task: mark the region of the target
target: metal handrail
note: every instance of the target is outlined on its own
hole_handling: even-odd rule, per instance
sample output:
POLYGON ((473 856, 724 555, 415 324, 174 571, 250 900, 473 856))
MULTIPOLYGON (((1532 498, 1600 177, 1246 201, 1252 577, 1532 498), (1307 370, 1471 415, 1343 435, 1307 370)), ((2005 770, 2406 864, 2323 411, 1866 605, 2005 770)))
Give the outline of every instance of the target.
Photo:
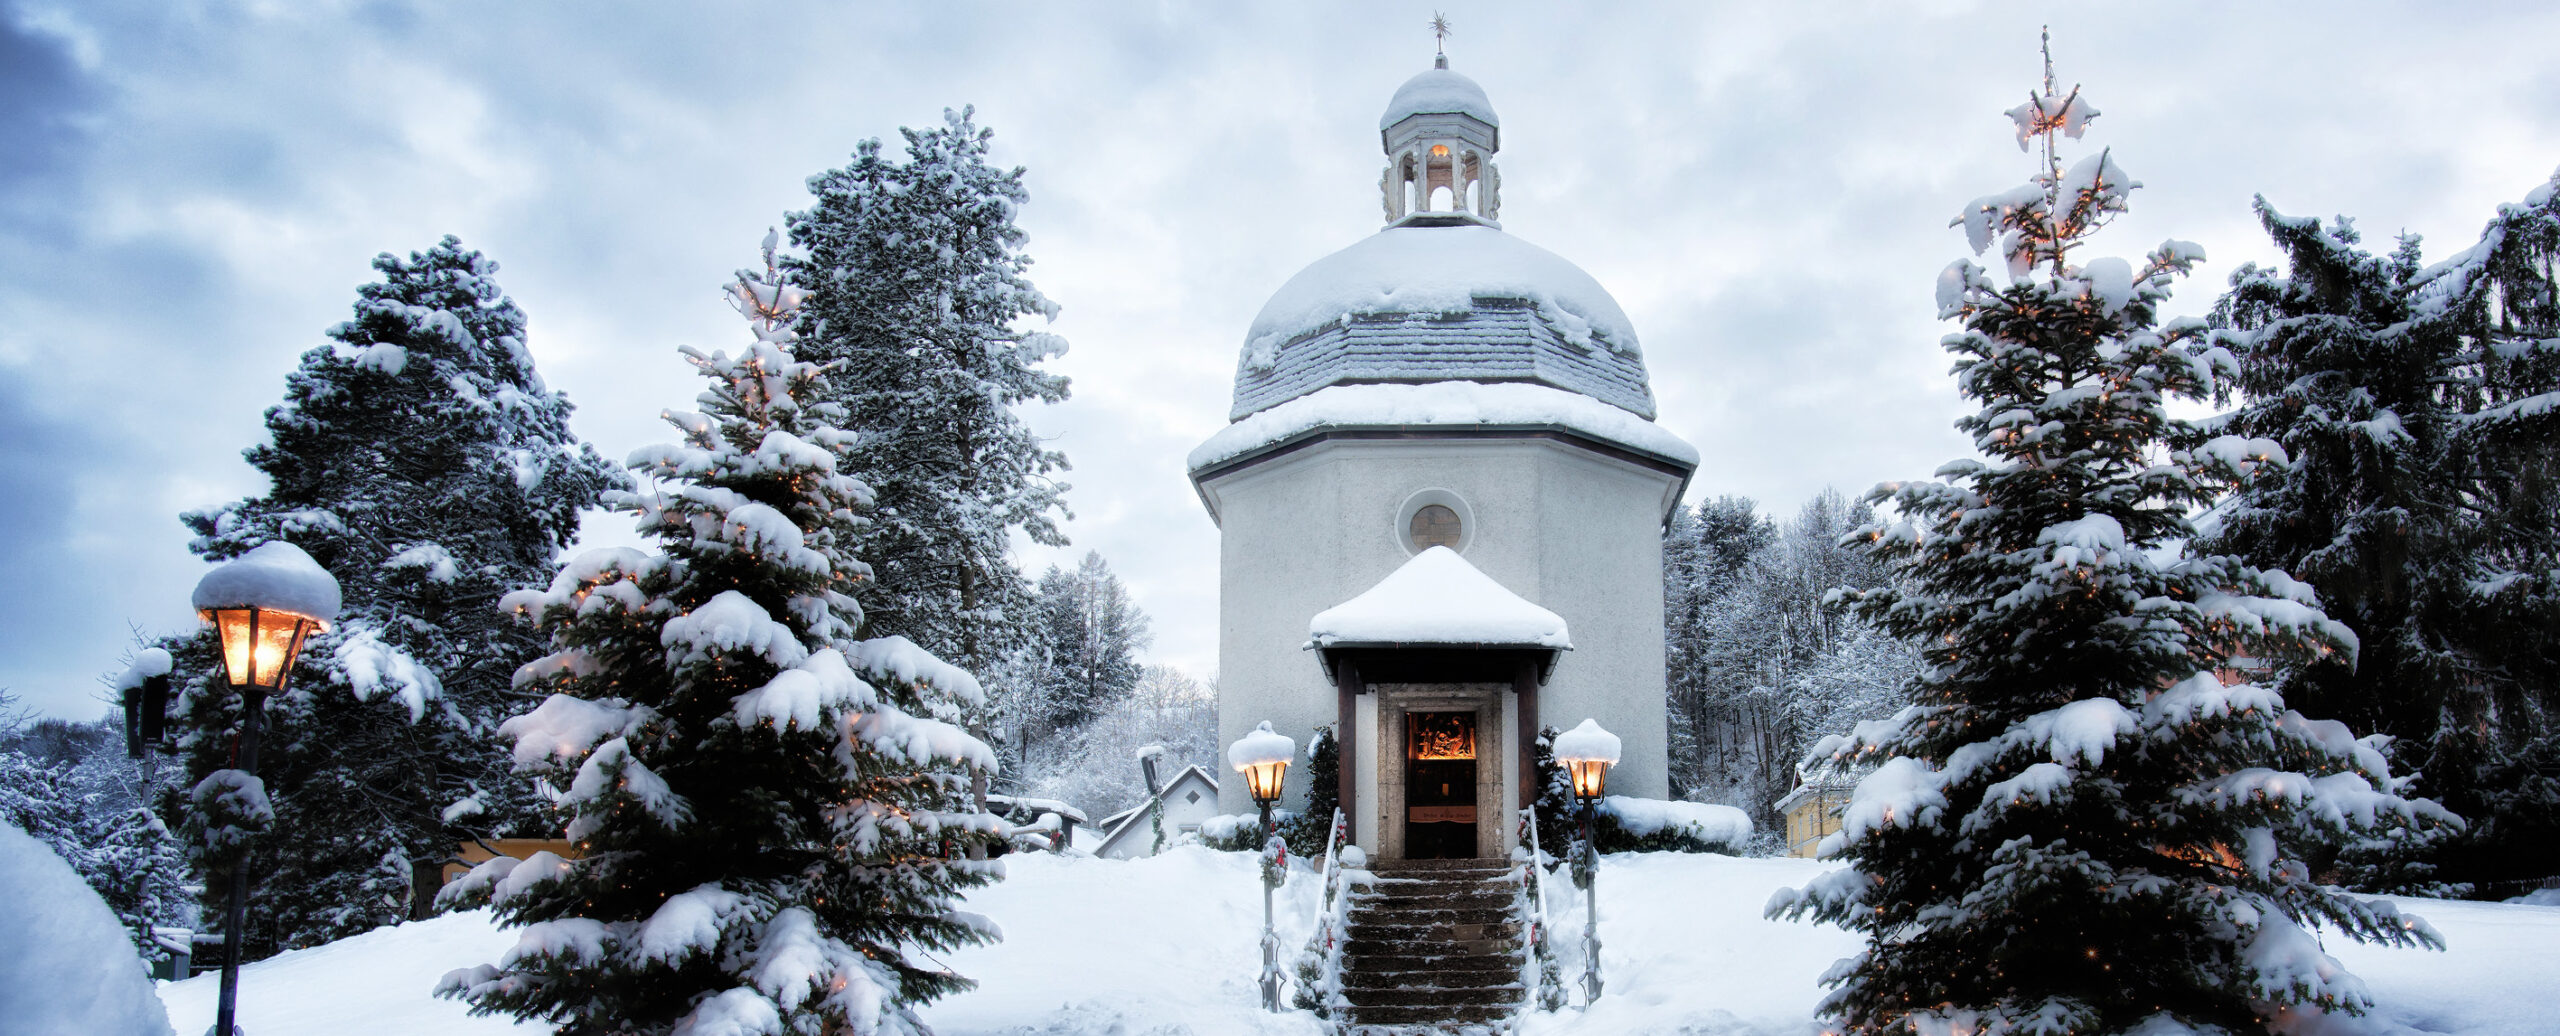
POLYGON ((1328 989, 1338 981, 1343 941, 1338 927, 1343 899, 1347 894, 1341 873, 1340 851, 1344 844, 1345 818, 1337 806, 1333 814, 1319 880, 1323 882, 1318 891, 1310 921, 1308 941, 1296 970, 1302 972, 1311 963, 1317 975, 1311 987, 1301 975, 1300 983, 1303 996, 1322 1016, 1330 1011, 1328 989))
POLYGON ((1322 864, 1321 878, 1327 883, 1319 890, 1308 931, 1313 932, 1317 931, 1338 883, 1338 877, 1335 872, 1343 822, 1341 811, 1338 807, 1334 810, 1322 864))

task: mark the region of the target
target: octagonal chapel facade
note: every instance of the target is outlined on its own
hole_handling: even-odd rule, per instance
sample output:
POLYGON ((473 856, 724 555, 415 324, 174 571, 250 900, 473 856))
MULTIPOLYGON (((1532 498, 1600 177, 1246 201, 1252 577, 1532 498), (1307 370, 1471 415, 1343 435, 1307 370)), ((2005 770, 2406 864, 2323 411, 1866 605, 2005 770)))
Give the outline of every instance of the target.
MULTIPOLYGON (((1353 840, 1378 858, 1504 856, 1517 836, 1514 811, 1531 801, 1534 732, 1593 718, 1623 739, 1625 756, 1610 778, 1612 793, 1661 798, 1667 793, 1661 530, 1697 463, 1695 450, 1659 425, 1634 329, 1609 293, 1578 267, 1500 229, 1499 121, 1483 90, 1441 60, 1397 89, 1381 120, 1383 229, 1304 269, 1279 289, 1246 333, 1228 426, 1190 454, 1189 475, 1221 533, 1220 732, 1230 742, 1265 720, 1306 746, 1316 725, 1332 725, 1343 741, 1339 771, 1317 774, 1293 766, 1287 798, 1297 801, 1310 780, 1337 782, 1353 840)), ((1222 781, 1223 810, 1250 811, 1243 780, 1222 781)))

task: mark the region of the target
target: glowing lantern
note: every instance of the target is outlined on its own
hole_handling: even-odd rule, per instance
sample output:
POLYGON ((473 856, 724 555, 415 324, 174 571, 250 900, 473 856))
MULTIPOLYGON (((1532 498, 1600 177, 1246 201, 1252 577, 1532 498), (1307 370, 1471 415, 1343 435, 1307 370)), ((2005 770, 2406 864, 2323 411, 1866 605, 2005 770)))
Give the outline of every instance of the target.
POLYGON ((1232 767, 1246 775, 1250 796, 1264 809, 1279 799, 1285 771, 1295 753, 1295 740, 1275 732, 1269 721, 1262 721, 1256 729, 1231 745, 1228 754, 1232 767))
POLYGON ((306 638, 337 617, 341 602, 338 582, 301 550, 288 543, 270 541, 209 572, 196 587, 192 600, 201 617, 216 625, 227 681, 235 688, 270 693, 280 690, 306 638))
POLYGON ((1621 739, 1598 726, 1595 720, 1586 718, 1580 725, 1556 737, 1552 746, 1556 761, 1568 769, 1575 797, 1587 801, 1603 797, 1607 770, 1621 758, 1621 739))

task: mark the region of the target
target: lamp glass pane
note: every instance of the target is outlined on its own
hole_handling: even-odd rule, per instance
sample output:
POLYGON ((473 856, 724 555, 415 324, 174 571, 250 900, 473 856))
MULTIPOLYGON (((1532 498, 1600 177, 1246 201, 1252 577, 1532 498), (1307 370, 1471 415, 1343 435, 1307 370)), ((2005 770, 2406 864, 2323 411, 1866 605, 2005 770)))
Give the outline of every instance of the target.
POLYGON ((235 687, 245 685, 251 672, 252 644, 254 639, 255 609, 214 609, 212 616, 216 625, 226 676, 235 687))
POLYGON ((305 620, 299 616, 278 612, 261 610, 259 614, 252 652, 251 682, 260 687, 271 690, 278 688, 295 652, 305 620))

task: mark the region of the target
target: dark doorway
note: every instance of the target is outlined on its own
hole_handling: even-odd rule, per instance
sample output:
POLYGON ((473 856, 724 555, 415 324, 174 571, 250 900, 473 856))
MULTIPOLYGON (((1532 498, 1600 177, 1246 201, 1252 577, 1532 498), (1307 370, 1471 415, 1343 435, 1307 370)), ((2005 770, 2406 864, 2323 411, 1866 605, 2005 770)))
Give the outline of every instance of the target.
POLYGON ((1477 715, 1473 712, 1410 712, 1406 714, 1406 817, 1405 856, 1416 859, 1475 857, 1478 849, 1477 808, 1477 715))

